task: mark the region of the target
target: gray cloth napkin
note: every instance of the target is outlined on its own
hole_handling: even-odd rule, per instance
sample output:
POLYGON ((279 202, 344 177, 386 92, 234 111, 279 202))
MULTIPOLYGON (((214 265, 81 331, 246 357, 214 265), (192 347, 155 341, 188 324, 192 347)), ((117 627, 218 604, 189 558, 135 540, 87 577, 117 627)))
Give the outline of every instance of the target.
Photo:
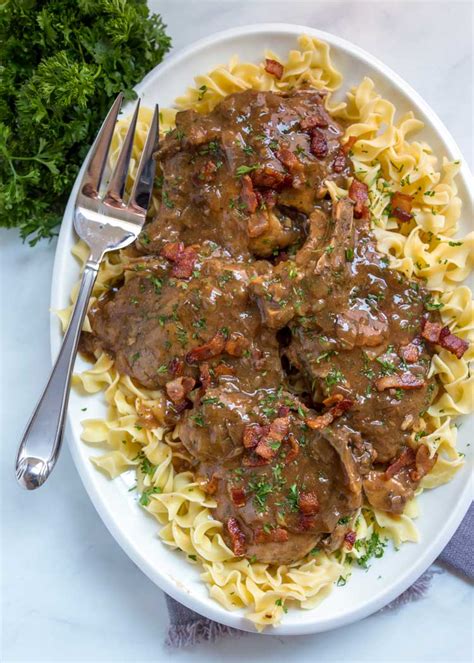
MULTIPOLYGON (((210 620, 187 608, 165 594, 169 613, 170 623, 166 644, 171 647, 182 647, 191 646, 203 641, 213 641, 222 636, 242 636, 243 632, 210 620)), ((436 561, 461 575, 472 582, 474 578, 474 558, 473 554, 474 534, 474 505, 471 504, 466 516, 451 540, 436 561)), ((392 609, 422 597, 426 594, 433 576, 441 571, 432 566, 409 588, 382 610, 392 609)))

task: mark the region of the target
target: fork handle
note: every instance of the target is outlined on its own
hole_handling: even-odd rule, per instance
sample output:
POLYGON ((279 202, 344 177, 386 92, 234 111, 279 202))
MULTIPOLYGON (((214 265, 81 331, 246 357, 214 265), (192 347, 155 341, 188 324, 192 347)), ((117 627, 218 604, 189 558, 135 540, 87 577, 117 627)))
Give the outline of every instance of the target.
POLYGON ((28 424, 18 451, 16 463, 16 475, 19 483, 24 489, 33 490, 39 487, 47 480, 55 465, 60 452, 64 429, 70 388, 70 381, 80 335, 89 300, 99 267, 99 261, 90 259, 85 266, 79 291, 70 322, 59 353, 46 386, 28 424))

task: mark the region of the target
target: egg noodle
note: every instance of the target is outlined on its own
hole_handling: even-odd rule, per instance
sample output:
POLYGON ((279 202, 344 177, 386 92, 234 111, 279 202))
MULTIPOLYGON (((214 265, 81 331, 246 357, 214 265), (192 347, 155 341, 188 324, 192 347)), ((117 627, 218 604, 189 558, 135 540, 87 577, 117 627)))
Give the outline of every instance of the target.
MULTIPOLYGON (((460 164, 444 159, 440 170, 430 145, 410 138, 424 126, 411 112, 397 118, 394 105, 379 95, 369 77, 347 93, 346 102, 334 103, 331 93, 341 86, 342 76, 331 63, 329 45, 303 35, 298 39, 299 49, 290 51, 286 62, 270 51, 265 56, 282 62, 285 70, 280 81, 266 72, 263 64, 242 63, 235 56, 229 63, 195 79, 195 84, 176 100, 176 108, 162 110, 159 121, 163 132, 173 127, 176 111, 188 108, 207 114, 227 95, 248 89, 286 91, 306 85, 329 91, 325 105, 334 116, 349 122, 345 137, 357 136, 351 155, 356 176, 368 185, 371 217, 379 249, 389 257, 391 267, 424 280, 432 295, 432 306, 439 309, 443 322, 464 339, 473 340, 473 307, 470 290, 461 284, 473 267, 474 233, 454 240, 461 211, 455 179, 460 164), (391 194, 397 190, 414 197, 412 221, 401 224, 389 216, 391 194)), ((93 463, 112 478, 135 468, 140 504, 161 523, 160 536, 165 544, 184 553, 188 561, 198 567, 212 597, 229 610, 243 608, 258 630, 278 623, 290 606, 311 609, 327 595, 336 581, 343 585, 354 563, 366 567, 369 555, 380 556, 389 538, 397 548, 402 542, 419 540, 413 519, 418 515, 416 498, 408 504, 404 514, 397 516, 364 506, 350 521, 358 536, 352 552, 338 551, 329 555, 316 549, 297 563, 275 566, 235 557, 222 538, 222 523, 212 518, 213 498, 207 495, 190 471, 176 471, 172 458, 186 458, 174 432, 145 426, 146 418, 163 421, 165 394, 136 386, 129 377, 116 372, 113 359, 101 352, 92 368, 74 376, 73 385, 89 395, 103 390, 108 407, 108 418, 84 420, 82 440, 107 450, 105 454, 91 457, 93 463)), ((474 391, 468 364, 474 353, 472 345, 461 360, 442 348, 432 359, 430 374, 438 377, 438 391, 413 438, 415 446, 421 439, 438 458, 431 472, 422 481, 416 494, 449 481, 464 463, 456 448, 457 429, 452 419, 471 410, 474 391)), ((120 277, 129 278, 126 255, 117 251, 103 259, 93 293, 91 304, 120 277)), ((131 169, 132 180, 151 120, 151 111, 145 108, 140 111, 131 169)), ((112 155, 117 156, 129 122, 121 119, 114 138, 112 155)), ((83 266, 89 254, 86 245, 80 242, 72 250, 83 266)), ((328 181, 327 186, 333 202, 349 193, 328 181)), ((71 306, 59 313, 64 329, 70 316, 71 306)), ((157 210, 158 201, 153 198, 152 213, 157 210)), ((71 298, 74 302, 79 286, 75 287, 71 298)), ((91 331, 87 318, 84 329, 91 331)))

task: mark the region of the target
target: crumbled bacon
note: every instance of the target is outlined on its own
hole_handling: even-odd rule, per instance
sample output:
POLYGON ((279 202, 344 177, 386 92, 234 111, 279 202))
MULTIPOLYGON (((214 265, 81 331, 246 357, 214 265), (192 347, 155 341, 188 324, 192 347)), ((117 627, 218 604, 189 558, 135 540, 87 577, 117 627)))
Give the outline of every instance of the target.
POLYGON ((300 172, 304 170, 304 166, 293 152, 287 148, 282 148, 276 152, 276 156, 278 159, 291 173, 300 172))
POLYGON ((286 529, 279 527, 269 528, 267 532, 264 528, 258 528, 255 533, 255 542, 260 544, 262 543, 271 542, 282 543, 288 541, 288 532, 286 529))
POLYGON ((222 363, 213 368, 213 372, 215 377, 234 375, 236 370, 232 367, 231 367, 224 363, 222 363))
POLYGON ((285 464, 287 464, 295 460, 298 455, 300 450, 298 441, 294 435, 291 431, 288 436, 288 441, 290 444, 290 450, 286 453, 285 464))
POLYGON ((277 170, 270 165, 265 165, 252 172, 251 177, 253 183, 258 186, 265 187, 278 190, 288 182, 288 179, 284 172, 277 170))
POLYGON ((352 530, 350 530, 345 534, 344 538, 344 542, 345 546, 348 550, 352 550, 353 547, 356 540, 356 532, 352 530))
POLYGON ((183 242, 175 242, 165 244, 160 253, 164 257, 174 264, 171 269, 171 276, 178 278, 188 278, 192 275, 195 263, 197 259, 197 254, 193 247, 186 247, 185 249, 183 242))
POLYGON ((260 457, 264 459, 269 461, 275 457, 279 449, 280 443, 276 441, 273 441, 267 437, 262 437, 259 441, 255 449, 255 453, 260 457))
POLYGON ((232 487, 230 490, 231 498, 234 505, 238 508, 245 506, 246 500, 246 494, 243 488, 237 487, 232 487))
POLYGON ((431 342, 436 343, 453 354, 459 359, 461 358, 469 347, 469 343, 451 332, 448 326, 443 326, 439 323, 432 323, 425 319, 423 319, 421 336, 431 342))
POLYGON ((213 495, 217 492, 218 484, 218 478, 216 474, 213 474, 211 478, 204 484, 203 489, 205 493, 209 495, 213 495))
POLYGON ((389 389, 396 389, 409 390, 421 388, 425 385, 424 379, 420 378, 408 371, 406 371, 401 374, 379 377, 375 382, 375 386, 379 392, 389 389))
POLYGON ((264 208, 271 209, 276 205, 277 201, 277 196, 276 192, 272 189, 261 191, 256 193, 258 201, 259 207, 264 208))
POLYGON ((310 515, 300 514, 298 522, 296 529, 301 532, 305 532, 312 529, 316 526, 316 519, 314 515, 310 515))
POLYGON ((319 130, 319 129, 315 128, 311 130, 310 150, 317 158, 321 159, 325 158, 328 154, 329 149, 327 140, 324 134, 319 130))
POLYGON ((414 465, 415 461, 416 455, 414 451, 411 447, 407 447, 388 467, 385 471, 384 475, 387 480, 391 478, 400 472, 403 468, 408 467, 414 465))
POLYGON ((241 357, 246 349, 248 349, 250 343, 248 339, 244 338, 241 334, 233 333, 227 341, 226 341, 224 350, 228 355, 236 357, 241 357))
POLYGON ((182 376, 174 379, 174 380, 167 382, 165 387, 168 396, 172 402, 176 404, 182 402, 192 390, 195 385, 195 381, 192 377, 182 376))
POLYGON ((322 108, 316 107, 315 112, 300 121, 300 126, 303 131, 310 129, 317 128, 327 128, 329 123, 328 118, 325 112, 322 108))
POLYGON ((269 220, 267 215, 263 213, 257 213, 250 216, 247 223, 247 233, 249 237, 254 238, 258 237, 265 233, 269 228, 269 220))
POLYGON ((175 262, 177 259, 179 254, 183 252, 184 248, 184 242, 171 242, 165 244, 161 250, 159 254, 171 262, 175 262))
POLYGON ((418 359, 420 354, 420 350, 419 346, 412 342, 408 344, 399 348, 399 352, 400 356, 405 362, 412 363, 416 362, 418 359))
POLYGON ((299 510, 305 515, 316 515, 319 511, 320 506, 319 503, 318 498, 315 492, 301 492, 299 498, 298 504, 299 506, 299 510))
POLYGON ((359 138, 356 136, 350 136, 346 142, 341 146, 341 148, 345 155, 348 155, 352 148, 359 138))
POLYGON ((199 369, 200 373, 201 389, 202 395, 206 392, 209 387, 211 383, 211 377, 209 367, 210 366, 206 363, 201 364, 199 369))
POLYGON ((353 179, 349 189, 349 198, 354 201, 354 214, 355 218, 367 218, 368 214, 368 188, 366 184, 353 179))
POLYGON ((243 446, 248 449, 255 448, 263 435, 269 431, 269 427, 260 426, 259 424, 249 424, 245 426, 243 434, 243 446))
POLYGON ((208 342, 191 350, 186 356, 186 360, 190 364, 208 360, 221 354, 225 348, 226 338, 222 332, 218 331, 208 342))
POLYGON ((408 222, 413 218, 413 214, 411 213, 413 201, 413 196, 401 193, 402 192, 396 192, 392 195, 391 204, 391 214, 398 219, 403 222, 408 222))
POLYGON ((198 177, 199 180, 208 182, 212 180, 214 176, 218 169, 216 164, 213 160, 208 160, 204 165, 199 172, 198 177))
POLYGON ((243 556, 246 551, 246 539, 244 534, 240 528, 239 524, 236 518, 231 517, 227 521, 227 529, 229 533, 232 543, 232 548, 233 552, 236 557, 243 556))
POLYGON ((272 59, 266 58, 265 61, 265 66, 264 68, 266 72, 278 79, 281 79, 284 71, 283 65, 277 61, 272 59))
POLYGON ((284 405, 280 405, 278 411, 277 416, 280 417, 286 417, 289 415, 290 411, 290 410, 289 406, 284 405))
POLYGON ((258 204, 258 200, 257 195, 253 187, 253 183, 249 175, 244 175, 241 180, 241 186, 240 197, 248 212, 252 214, 256 211, 258 204))
POLYGON ((174 357, 168 364, 169 372, 177 376, 182 375, 182 374, 184 370, 184 364, 183 360, 178 357, 174 357))
POLYGON ((410 476, 411 480, 417 482, 421 480, 424 476, 430 472, 436 462, 438 455, 436 452, 433 457, 430 457, 430 451, 427 445, 421 443, 416 450, 415 469, 410 471, 410 476))
POLYGON ((346 155, 341 147, 340 148, 333 162, 332 166, 334 173, 342 173, 346 167, 347 163, 346 159, 346 155))
POLYGON ((335 405, 331 407, 328 411, 314 418, 308 416, 305 420, 305 422, 312 430, 318 430, 329 426, 334 420, 342 415, 342 414, 353 406, 353 400, 343 397, 333 401, 330 400, 340 396, 340 394, 336 394, 325 400, 325 403, 335 402, 335 405))
POLYGON ((278 417, 272 421, 267 434, 261 437, 255 449, 255 453, 259 456, 267 460, 272 459, 278 452, 280 444, 289 432, 289 427, 290 423, 289 416, 284 417, 278 417))
POLYGON ((329 407, 341 402, 344 398, 343 394, 337 393, 336 393, 324 399, 323 400, 323 404, 327 407, 329 407))
POLYGON ((441 329, 439 339, 439 345, 453 354, 460 360, 469 347, 469 343, 465 340, 452 333, 447 325, 441 329))

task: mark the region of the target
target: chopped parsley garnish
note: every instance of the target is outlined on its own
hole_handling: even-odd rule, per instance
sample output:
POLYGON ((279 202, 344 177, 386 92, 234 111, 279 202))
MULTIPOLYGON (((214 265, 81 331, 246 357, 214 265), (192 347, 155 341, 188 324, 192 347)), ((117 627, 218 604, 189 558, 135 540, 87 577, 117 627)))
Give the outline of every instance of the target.
POLYGON ((266 511, 266 502, 268 495, 272 493, 273 487, 271 483, 265 480, 265 478, 256 478, 250 480, 248 484, 249 490, 254 493, 253 499, 256 506, 259 511, 266 511))
POLYGON ((174 203, 170 200, 169 195, 170 194, 166 191, 163 191, 162 196, 162 200, 165 206, 170 209, 174 208, 174 203))
POLYGON ((380 364, 381 368, 382 375, 388 376, 393 374, 396 373, 397 369, 396 365, 392 362, 388 360, 379 357, 375 360, 380 364))
POLYGON ((201 85, 199 88, 198 99, 199 101, 202 100, 204 96, 208 89, 206 85, 201 85))
POLYGON ((240 177, 247 174, 252 172, 260 168, 262 166, 259 164, 255 164, 250 166, 242 165, 237 168, 235 172, 236 176, 240 177))
POLYGON ((150 496, 154 494, 158 494, 162 493, 162 489, 159 487, 151 487, 144 490, 139 500, 139 503, 144 506, 148 506, 150 503, 150 496))
POLYGON ((168 370, 168 366, 164 364, 158 367, 157 371, 158 374, 163 374, 167 372, 168 370))
POLYGON ((290 505, 291 510, 296 511, 299 509, 299 490, 297 484, 295 483, 290 487, 288 495, 288 501, 290 505))
POLYGON ((194 415, 191 415, 191 419, 195 422, 197 426, 202 427, 206 426, 205 425, 205 422, 204 417, 202 413, 198 413, 194 415))
POLYGON ((365 569, 369 569, 369 560, 374 557, 377 558, 381 558, 385 552, 385 548, 387 544, 386 541, 382 541, 378 533, 374 532, 369 539, 362 539, 356 540, 354 547, 359 552, 363 552, 362 556, 356 560, 358 565, 365 569))
POLYGON ((153 276, 150 276, 149 279, 153 286, 155 293, 158 294, 160 293, 163 286, 163 281, 157 277, 153 276))
POLYGON ((354 258, 354 251, 352 248, 348 248, 345 252, 345 257, 347 262, 352 262, 354 258))
POLYGON ((345 378, 343 373, 339 370, 335 369, 331 369, 325 378, 326 386, 330 387, 340 383, 345 382, 345 378))

